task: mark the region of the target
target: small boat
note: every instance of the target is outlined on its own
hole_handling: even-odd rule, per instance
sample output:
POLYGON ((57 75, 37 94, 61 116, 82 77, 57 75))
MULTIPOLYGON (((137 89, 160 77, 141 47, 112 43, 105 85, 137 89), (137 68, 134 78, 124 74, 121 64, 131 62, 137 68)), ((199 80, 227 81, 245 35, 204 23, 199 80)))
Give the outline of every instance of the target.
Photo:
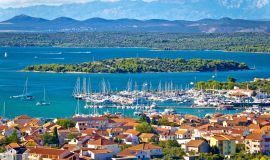
POLYGON ((4 58, 7 58, 8 56, 7 52, 4 53, 4 58))
POLYGON ((25 84, 23 92, 21 95, 10 96, 11 99, 19 99, 19 98, 24 101, 31 101, 35 98, 34 97, 28 94, 28 79, 27 77, 25 84))
POLYGON ((46 106, 50 105, 50 102, 48 101, 46 101, 46 95, 45 88, 44 86, 43 100, 37 102, 36 105, 37 106, 46 106))

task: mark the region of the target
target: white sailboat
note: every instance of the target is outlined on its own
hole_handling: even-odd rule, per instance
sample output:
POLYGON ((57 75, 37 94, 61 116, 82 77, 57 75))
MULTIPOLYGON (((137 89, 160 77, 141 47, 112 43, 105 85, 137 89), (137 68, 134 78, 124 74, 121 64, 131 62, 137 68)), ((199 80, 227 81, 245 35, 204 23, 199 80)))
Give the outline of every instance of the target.
POLYGON ((212 75, 212 77, 214 80, 217 76, 217 67, 215 67, 214 75, 212 75))
POLYGON ((37 106, 47 106, 51 104, 50 102, 46 100, 46 93, 45 88, 44 86, 43 100, 37 102, 36 105, 37 106))
POLYGON ((35 98, 34 97, 28 94, 28 79, 27 77, 25 84, 23 92, 21 95, 10 96, 11 99, 18 99, 19 98, 24 101, 31 101, 35 98))
POLYGON ((7 58, 8 56, 7 52, 4 53, 4 58, 7 58))

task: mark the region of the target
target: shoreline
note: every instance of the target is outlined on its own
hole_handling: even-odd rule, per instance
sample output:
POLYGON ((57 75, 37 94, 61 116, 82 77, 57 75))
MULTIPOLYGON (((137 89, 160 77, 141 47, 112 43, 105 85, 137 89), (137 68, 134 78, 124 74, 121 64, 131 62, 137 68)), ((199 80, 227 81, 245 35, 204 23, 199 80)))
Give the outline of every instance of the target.
POLYGON ((270 52, 257 52, 239 51, 231 51, 225 50, 213 49, 206 49, 202 50, 198 49, 173 49, 169 50, 163 49, 154 48, 144 47, 85 47, 67 46, 0 46, 3 48, 32 48, 30 47, 39 48, 72 48, 81 49, 85 48, 90 49, 108 49, 112 48, 123 49, 149 49, 149 51, 158 52, 170 51, 174 52, 179 51, 191 51, 189 52, 198 51, 202 51, 209 52, 213 51, 224 52, 229 52, 242 53, 246 53, 263 54, 270 54, 270 52))

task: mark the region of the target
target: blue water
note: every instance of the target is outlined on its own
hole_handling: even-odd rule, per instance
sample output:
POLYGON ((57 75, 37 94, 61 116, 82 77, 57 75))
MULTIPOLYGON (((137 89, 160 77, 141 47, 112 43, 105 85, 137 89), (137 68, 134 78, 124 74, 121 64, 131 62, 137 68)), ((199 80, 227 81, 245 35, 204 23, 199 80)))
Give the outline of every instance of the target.
MULTIPOLYGON (((113 90, 121 90, 126 89, 127 80, 131 79, 140 85, 146 81, 152 83, 153 87, 157 87, 159 82, 167 82, 171 81, 175 84, 184 88, 191 82, 211 79, 213 72, 195 73, 191 72, 179 73, 151 73, 129 74, 65 74, 35 73, 17 72, 26 66, 33 64, 56 63, 77 63, 96 60, 108 59, 118 57, 146 57, 153 58, 157 57, 162 58, 182 58, 187 59, 196 58, 233 60, 246 63, 251 67, 256 66, 256 70, 244 71, 218 72, 217 80, 225 81, 229 75, 233 76, 239 81, 248 81, 252 80, 256 77, 266 78, 270 77, 270 54, 243 53, 239 53, 215 51, 154 51, 150 49, 128 48, 39 48, 35 47, 19 48, 0 48, 0 115, 2 115, 2 103, 6 101, 6 116, 10 118, 22 114, 26 114, 37 117, 64 117, 73 116, 77 102, 71 96, 76 80, 78 76, 82 77, 91 78, 93 91, 99 91, 100 81, 104 79, 109 81, 113 90), (19 100, 9 99, 10 96, 17 95, 22 93, 25 81, 28 76, 29 82, 29 90, 31 94, 35 96, 35 101, 29 102, 24 102, 19 100), (52 104, 48 106, 39 107, 35 105, 37 100, 42 99, 44 85, 46 88, 48 97, 52 104), (4 58, 4 52, 8 52, 8 57, 4 58)), ((180 113, 187 113, 202 116, 206 114, 215 112, 215 109, 201 109, 181 108, 176 111, 180 113)), ((133 115, 133 110, 125 110, 124 114, 129 116, 133 115)), ((112 109, 108 109, 111 112, 123 112, 123 110, 112 109)), ((88 113, 88 110, 84 110, 81 103, 81 113, 88 113)), ((99 109, 99 113, 103 113, 106 109, 99 109)), ((233 113, 238 111, 230 111, 233 113)), ((229 111, 223 111, 227 113, 229 111)))

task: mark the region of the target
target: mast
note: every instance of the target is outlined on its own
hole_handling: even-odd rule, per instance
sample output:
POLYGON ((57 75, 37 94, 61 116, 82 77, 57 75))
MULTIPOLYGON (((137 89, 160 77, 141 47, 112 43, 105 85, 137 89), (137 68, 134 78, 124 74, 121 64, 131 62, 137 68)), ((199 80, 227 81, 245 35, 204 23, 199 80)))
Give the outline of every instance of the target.
POLYGON ((3 108, 3 119, 5 116, 5 111, 6 105, 4 101, 3 108))
POLYGON ((44 86, 43 98, 44 103, 46 101, 45 88, 44 86))

